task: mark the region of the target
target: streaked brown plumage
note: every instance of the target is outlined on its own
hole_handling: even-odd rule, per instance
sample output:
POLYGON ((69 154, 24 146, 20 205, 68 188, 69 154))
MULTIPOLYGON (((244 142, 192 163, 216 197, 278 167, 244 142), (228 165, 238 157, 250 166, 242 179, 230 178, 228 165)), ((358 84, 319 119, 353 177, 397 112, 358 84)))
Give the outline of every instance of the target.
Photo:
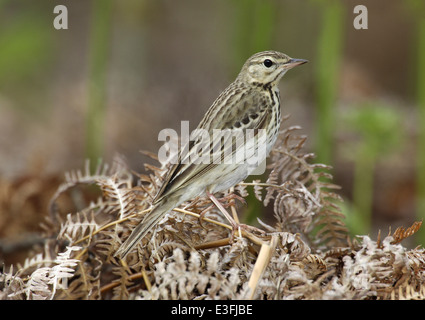
MULTIPOLYGON (((206 130, 212 137, 214 130, 230 129, 239 132, 247 132, 247 128, 254 130, 255 136, 251 139, 246 138, 245 145, 246 150, 258 151, 258 142, 260 138, 256 135, 262 128, 266 134, 265 153, 260 155, 261 160, 267 156, 275 142, 279 131, 281 119, 280 114, 280 101, 278 85, 280 79, 288 70, 307 61, 299 59, 293 59, 282 53, 274 51, 265 51, 253 55, 247 60, 235 81, 228 86, 218 97, 206 113, 197 128, 206 130)), ((195 163, 185 160, 200 147, 193 141, 189 146, 189 152, 186 158, 180 157, 175 165, 171 167, 163 183, 152 204, 152 210, 132 232, 116 253, 123 259, 151 229, 163 218, 165 214, 184 202, 206 193, 215 204, 220 206, 212 194, 226 190, 245 179, 258 166, 257 162, 249 163, 247 153, 241 153, 245 157, 241 163, 195 163)), ((218 140, 212 139, 208 151, 224 159, 225 147, 215 150, 218 140)), ((238 150, 237 137, 234 141, 224 139, 219 141, 229 142, 233 156, 238 150)), ((233 224, 225 210, 219 207, 229 220, 233 224)))

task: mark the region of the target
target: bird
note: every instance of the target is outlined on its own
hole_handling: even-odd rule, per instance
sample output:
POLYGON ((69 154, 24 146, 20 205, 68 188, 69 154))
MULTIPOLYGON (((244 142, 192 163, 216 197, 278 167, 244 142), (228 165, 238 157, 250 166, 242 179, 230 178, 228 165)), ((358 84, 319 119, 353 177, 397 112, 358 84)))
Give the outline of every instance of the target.
POLYGON ((130 235, 118 249, 115 255, 122 259, 152 230, 166 214, 183 203, 205 194, 229 221, 235 230, 239 225, 213 194, 225 191, 244 180, 258 167, 259 163, 267 157, 276 141, 280 128, 281 119, 279 85, 280 80, 287 71, 294 67, 308 62, 307 60, 292 58, 285 54, 277 51, 270 50, 257 53, 248 58, 235 80, 219 95, 207 111, 196 129, 208 133, 212 138, 202 145, 199 141, 190 140, 186 146, 187 153, 179 153, 165 176, 163 183, 152 201, 151 210, 133 230, 130 235), (223 160, 225 153, 232 155, 240 154, 242 158, 238 162, 214 161, 188 161, 202 149, 211 155, 209 159, 223 160), (214 138, 214 132, 229 131, 233 130, 242 134, 251 130, 250 138, 239 135, 214 138), (249 161, 251 156, 261 149, 261 153, 256 161, 249 161), (245 144, 237 144, 243 140, 245 144))

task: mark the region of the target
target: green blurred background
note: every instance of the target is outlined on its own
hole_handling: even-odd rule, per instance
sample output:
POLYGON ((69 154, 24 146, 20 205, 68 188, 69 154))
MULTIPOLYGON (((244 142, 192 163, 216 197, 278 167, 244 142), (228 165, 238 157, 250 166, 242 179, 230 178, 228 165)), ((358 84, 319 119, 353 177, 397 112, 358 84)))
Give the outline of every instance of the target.
MULTIPOLYGON (((9 226, 19 218, 20 210, 11 217, 9 201, 22 190, 16 187, 31 177, 62 177, 65 171, 82 168, 86 157, 111 162, 115 153, 123 154, 133 170, 140 171, 148 159, 139 153, 141 149, 156 152, 161 145, 157 138, 159 130, 167 127, 179 130, 181 120, 189 120, 193 130, 215 97, 235 78, 245 60, 256 51, 272 49, 284 52, 293 57, 307 59, 311 62, 288 73, 280 85, 283 103, 283 113, 292 115, 284 125, 300 125, 308 136, 307 149, 317 154, 317 161, 332 165, 335 183, 342 186, 343 206, 351 233, 375 235, 380 228, 385 235, 389 227, 407 226, 425 216, 425 2, 421 0, 336 0, 219 0, 211 1, 189 0, 0 0, 0 222, 0 237, 9 237, 18 230, 9 226), (368 12, 368 30, 356 30, 353 25, 355 5, 366 5, 368 12), (56 30, 53 26, 55 5, 65 5, 68 10, 68 30, 56 30)), ((423 230, 411 245, 425 244, 423 230)), ((40 203, 40 215, 46 214, 40 203)))

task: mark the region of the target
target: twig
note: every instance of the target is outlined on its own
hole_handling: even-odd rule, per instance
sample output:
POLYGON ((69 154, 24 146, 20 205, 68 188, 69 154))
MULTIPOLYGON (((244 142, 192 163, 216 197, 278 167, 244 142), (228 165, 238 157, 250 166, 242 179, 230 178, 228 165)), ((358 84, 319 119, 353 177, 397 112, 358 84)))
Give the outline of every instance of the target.
POLYGON ((110 227, 128 220, 129 219, 137 216, 138 215, 148 212, 152 209, 150 208, 149 208, 128 216, 124 218, 117 220, 111 222, 103 226, 96 230, 92 233, 76 241, 75 244, 77 244, 81 242, 91 238, 94 235, 110 227))

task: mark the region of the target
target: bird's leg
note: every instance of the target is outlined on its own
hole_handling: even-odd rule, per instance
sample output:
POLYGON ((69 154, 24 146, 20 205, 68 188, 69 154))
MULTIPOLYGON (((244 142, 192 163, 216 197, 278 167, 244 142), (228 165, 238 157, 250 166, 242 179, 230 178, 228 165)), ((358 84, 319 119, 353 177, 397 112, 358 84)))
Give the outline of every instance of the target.
POLYGON ((241 236, 240 228, 241 229, 242 228, 246 230, 252 231, 264 234, 265 232, 262 230, 255 227, 244 224, 241 224, 235 221, 235 220, 228 212, 217 198, 211 193, 207 191, 206 192, 207 195, 210 199, 223 214, 232 226, 231 242, 232 240, 233 242, 233 237, 235 232, 239 229, 239 235, 241 236))
POLYGON ((221 199, 219 200, 223 200, 222 199, 226 201, 237 200, 239 200, 242 204, 246 204, 246 200, 242 197, 234 193, 230 193, 226 195, 221 199))
POLYGON ((232 226, 231 242, 232 240, 233 242, 233 237, 236 230, 239 230, 239 234, 241 235, 241 233, 239 229, 240 228, 240 224, 235 221, 232 217, 227 211, 218 199, 211 193, 207 191, 206 190, 206 194, 215 205, 222 213, 226 218, 232 226))
MULTIPOLYGON (((214 205, 211 205, 206 208, 207 209, 202 210, 198 217, 199 223, 202 228, 206 229, 202 224, 202 220, 206 213, 206 212, 210 210, 214 205)), ((194 199, 194 200, 184 207, 184 210, 187 210, 192 207, 196 206, 197 203, 201 200, 200 196, 199 196, 194 199)))
POLYGON ((214 206, 215 205, 211 205, 206 208, 207 209, 202 210, 200 214, 199 213, 199 218, 198 218, 200 226, 205 229, 206 229, 202 224, 202 220, 207 212, 213 208, 214 206))
POLYGON ((201 197, 199 196, 197 197, 183 208, 186 210, 190 209, 188 208, 194 207, 197 203, 198 202, 202 199, 199 198, 201 197))
POLYGON ((224 201, 223 200, 227 201, 231 210, 231 212, 235 221, 235 222, 239 223, 239 220, 236 209, 236 203, 235 199, 239 200, 241 203, 246 204, 246 202, 244 198, 235 194, 234 192, 234 188, 232 186, 231 190, 232 191, 220 200, 224 201))

